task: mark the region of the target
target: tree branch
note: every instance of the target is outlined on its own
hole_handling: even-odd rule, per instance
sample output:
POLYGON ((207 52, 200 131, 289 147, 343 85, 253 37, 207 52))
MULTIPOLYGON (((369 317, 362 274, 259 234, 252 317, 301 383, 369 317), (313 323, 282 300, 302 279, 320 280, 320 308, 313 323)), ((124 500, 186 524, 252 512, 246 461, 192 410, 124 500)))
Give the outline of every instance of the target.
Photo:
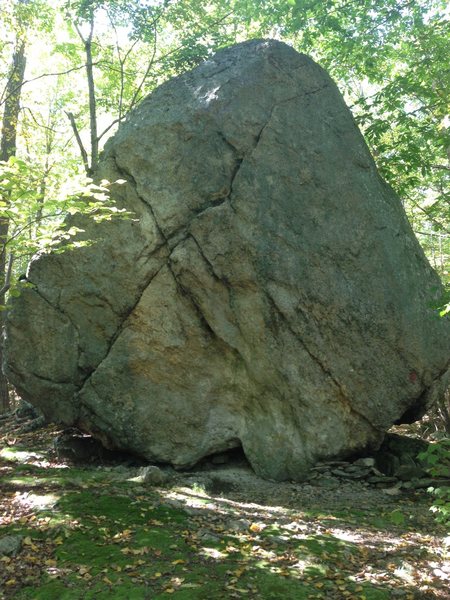
MULTIPOLYGON (((3 95, 0 101, 0 106, 4 104, 8 100, 9 96, 14 95, 22 87, 26 84, 31 83, 40 79, 47 77, 53 77, 68 74, 72 72, 84 69, 85 65, 83 65, 76 67, 71 68, 67 70, 58 72, 50 73, 45 73, 38 76, 30 79, 24 80, 22 84, 11 90, 11 92, 7 95, 3 95)), ((95 66, 101 61, 98 61, 92 64, 95 66)))
POLYGON ((102 133, 98 135, 98 141, 100 141, 103 137, 115 124, 119 123, 125 119, 126 115, 123 115, 113 120, 105 129, 102 133))
POLYGON ((92 42, 94 27, 94 12, 91 7, 89 17, 89 21, 90 29, 87 38, 84 38, 78 24, 74 21, 74 25, 79 36, 84 45, 86 60, 85 64, 87 76, 89 103, 90 127, 90 136, 91 154, 90 165, 86 151, 83 159, 87 175, 91 175, 97 166, 98 160, 98 143, 97 124, 96 105, 95 88, 93 68, 92 51, 92 42))
POLYGON ((68 111, 65 111, 69 119, 78 145, 80 150, 84 167, 87 174, 89 173, 89 164, 88 155, 86 150, 81 139, 75 119, 74 114, 68 111))
POLYGON ((437 170, 443 170, 450 171, 450 166, 445 165, 441 164, 431 164, 430 167, 437 170))

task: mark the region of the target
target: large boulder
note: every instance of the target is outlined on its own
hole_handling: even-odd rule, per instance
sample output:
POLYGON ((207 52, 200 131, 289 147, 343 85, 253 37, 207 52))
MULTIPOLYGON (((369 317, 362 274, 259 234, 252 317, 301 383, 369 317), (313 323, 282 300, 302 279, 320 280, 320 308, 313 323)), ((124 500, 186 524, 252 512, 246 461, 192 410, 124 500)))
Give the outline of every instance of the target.
POLYGON ((256 472, 267 478, 301 480, 309 466, 321 458, 340 457, 378 447, 391 424, 417 418, 444 388, 449 351, 448 325, 432 307, 441 293, 439 279, 428 264, 394 192, 380 177, 361 135, 334 82, 315 62, 284 44, 265 40, 247 42, 220 52, 190 72, 165 83, 144 100, 106 146, 98 177, 127 182, 111 186, 117 202, 135 213, 136 219, 84 227, 94 244, 65 253, 37 256, 26 273, 31 284, 9 307, 6 335, 6 372, 23 397, 41 408, 48 417, 90 432, 111 446, 178 467, 189 467, 206 455, 241 446, 256 472))

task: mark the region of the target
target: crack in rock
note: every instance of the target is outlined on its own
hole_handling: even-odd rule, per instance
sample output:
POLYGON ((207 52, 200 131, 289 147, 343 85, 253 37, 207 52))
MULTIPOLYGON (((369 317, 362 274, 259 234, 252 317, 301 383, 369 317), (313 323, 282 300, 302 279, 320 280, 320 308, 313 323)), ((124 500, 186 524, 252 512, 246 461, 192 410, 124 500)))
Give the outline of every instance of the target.
POLYGON ((315 364, 317 364, 322 371, 334 385, 339 393, 339 397, 350 412, 356 415, 369 425, 371 430, 378 432, 385 432, 381 428, 377 428, 365 415, 352 406, 351 401, 343 387, 333 373, 315 353, 313 353, 299 333, 293 329, 289 321, 279 308, 274 300, 266 290, 266 296, 272 309, 277 313, 282 320, 287 326, 292 335, 297 339, 315 364))
MULTIPOLYGON (((175 281, 178 288, 182 290, 184 295, 189 297, 199 316, 200 321, 205 325, 206 330, 224 343, 227 343, 216 335, 213 329, 210 325, 192 296, 180 283, 174 273, 170 263, 170 255, 161 261, 163 261, 158 270, 150 276, 138 290, 135 300, 124 315, 115 332, 109 340, 107 349, 104 356, 92 371, 84 377, 80 386, 80 392, 108 357, 115 343, 125 328, 127 321, 138 305, 141 300, 143 295, 153 280, 159 273, 164 266, 168 267, 175 281)), ((117 157, 112 156, 118 172, 126 178, 133 187, 138 197, 149 209, 158 232, 163 241, 150 252, 151 257, 161 248, 170 246, 170 241, 176 238, 181 230, 174 231, 171 235, 167 237, 160 226, 150 203, 143 198, 137 191, 137 183, 132 174, 125 168, 118 164, 117 157)), ((197 211, 194 217, 186 224, 181 228, 184 234, 192 222, 192 221, 208 209, 219 206, 229 199, 229 194, 227 197, 215 200, 197 211)), ((171 248, 172 252, 176 247, 187 239, 188 233, 186 236, 177 240, 177 243, 171 248)), ((239 170, 240 163, 238 164, 232 175, 231 183, 239 170)), ((206 258, 203 254, 197 241, 191 236, 194 240, 206 263, 206 258)), ((78 328, 69 320, 78 332, 78 328)), ((78 344, 78 351, 80 356, 80 348, 78 344)), ((236 349, 229 347, 236 353, 236 349)))
POLYGON ((213 263, 207 258, 202 249, 198 241, 192 232, 190 232, 189 237, 193 240, 197 247, 198 251, 200 255, 204 261, 207 267, 209 272, 214 279, 225 286, 228 290, 229 287, 228 282, 225 278, 221 278, 215 271, 213 263))
MULTIPOLYGON (((170 259, 170 257, 167 265, 176 285, 177 289, 181 296, 188 299, 193 307, 204 329, 212 339, 214 339, 225 346, 241 361, 245 364, 245 359, 239 350, 239 349, 229 343, 217 332, 204 313, 202 308, 190 289, 185 286, 180 282, 179 278, 173 269, 170 259)), ((200 255, 203 259, 203 256, 200 252, 200 255)), ((225 283, 219 279, 222 284, 225 283)))
POLYGON ((166 264, 166 262, 163 262, 156 272, 151 275, 140 288, 134 303, 130 307, 122 319, 108 343, 107 349, 103 357, 88 375, 84 379, 78 391, 81 392, 85 385, 89 383, 93 376, 107 359, 113 348, 117 340, 126 328, 128 319, 133 313, 140 302, 143 295, 153 280, 159 273, 166 264))
POLYGON ((317 88, 308 92, 305 92, 301 94, 296 94, 290 97, 280 101, 273 104, 269 116, 266 121, 261 128, 259 132, 256 136, 254 145, 252 151, 252 155, 257 147, 265 130, 267 129, 271 121, 275 110, 284 104, 286 104, 298 98, 303 98, 320 92, 325 89, 329 87, 329 84, 325 84, 317 88))
MULTIPOLYGON (((157 230, 159 234, 164 241, 164 243, 167 243, 167 238, 162 229, 157 219, 152 206, 143 196, 139 194, 137 181, 130 171, 124 166, 119 164, 117 156, 113 153, 111 157, 118 172, 121 175, 131 184, 137 196, 144 204, 149 209, 157 230)), ((152 252, 153 253, 160 247, 165 244, 161 244, 161 246, 155 248, 152 252)))

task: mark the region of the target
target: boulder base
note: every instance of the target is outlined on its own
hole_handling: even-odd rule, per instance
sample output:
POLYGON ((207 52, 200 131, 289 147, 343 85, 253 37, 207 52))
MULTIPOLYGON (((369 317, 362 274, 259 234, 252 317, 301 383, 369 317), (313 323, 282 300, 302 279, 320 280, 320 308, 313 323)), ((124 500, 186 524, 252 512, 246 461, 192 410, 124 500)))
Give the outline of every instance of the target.
POLYGON ((135 220, 84 226, 94 245, 57 255, 36 256, 27 273, 31 286, 9 305, 6 340, 7 375, 23 397, 41 408, 48 417, 92 433, 106 444, 179 468, 192 466, 204 456, 241 446, 256 472, 266 478, 300 480, 315 461, 345 456, 378 447, 391 423, 417 418, 444 388, 449 348, 448 324, 431 307, 440 295, 440 284, 417 242, 397 196, 379 176, 367 148, 335 84, 317 64, 281 42, 251 41, 222 51, 192 71, 166 83, 144 100, 106 147, 98 178, 127 181, 111 187, 116 200, 137 215, 135 220))

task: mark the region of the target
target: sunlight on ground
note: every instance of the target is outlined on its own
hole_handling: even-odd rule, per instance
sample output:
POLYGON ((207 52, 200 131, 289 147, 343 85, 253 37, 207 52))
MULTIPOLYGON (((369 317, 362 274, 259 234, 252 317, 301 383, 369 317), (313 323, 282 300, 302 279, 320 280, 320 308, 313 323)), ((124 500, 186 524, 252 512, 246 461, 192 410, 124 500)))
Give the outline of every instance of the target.
POLYGON ((447 532, 433 521, 423 496, 404 496, 376 505, 376 493, 367 504, 347 502, 340 494, 311 500, 301 496, 301 486, 280 485, 275 493, 251 482, 249 489, 223 490, 213 482, 188 476, 173 486, 153 487, 137 476, 138 469, 115 469, 90 465, 68 466, 55 460, 51 452, 29 451, 21 441, 16 447, 6 445, 0 455, 5 494, 0 506, 3 513, 0 522, 7 532, 22 537, 22 548, 17 557, 6 557, 0 564, 0 585, 7 586, 10 592, 22 591, 19 599, 76 598, 79 590, 87 599, 113 597, 142 599, 174 593, 184 598, 208 599, 221 596, 218 590, 226 590, 230 597, 277 598, 296 600, 335 598, 353 600, 389 600, 394 589, 405 600, 421 597, 447 599, 450 571, 447 560, 450 541, 447 532), (42 468, 47 457, 51 468, 42 468))
POLYGON ((45 460, 45 456, 43 453, 35 452, 29 452, 15 449, 14 447, 9 447, 0 449, 0 457, 6 460, 19 462, 22 463, 33 463, 33 461, 40 461, 40 463, 45 460))
POLYGON ((28 508, 35 510, 44 510, 53 508, 59 499, 61 495, 51 494, 53 493, 40 495, 30 493, 18 498, 18 502, 28 508))
MULTIPOLYGON (((405 585, 426 591, 432 581, 430 574, 446 586, 450 580, 450 569, 448 565, 450 537, 442 537, 439 546, 432 544, 432 538, 424 533, 412 530, 406 532, 387 527, 378 529, 361 525, 351 525, 342 529, 342 522, 333 515, 323 516, 323 528, 315 520, 312 528, 308 512, 294 511, 283 507, 233 501, 229 499, 210 495, 203 489, 178 488, 162 492, 163 497, 178 507, 228 516, 233 515, 241 520, 243 532, 235 532, 235 539, 244 538, 249 534, 253 534, 250 550, 253 556, 261 559, 261 567, 275 573, 293 577, 304 577, 310 569, 326 573, 328 561, 338 549, 346 555, 350 565, 365 556, 369 562, 369 552, 375 552, 387 558, 387 563, 379 566, 363 562, 359 571, 348 577, 356 585, 374 584, 382 586, 391 581, 392 586, 405 585), (308 546, 314 538, 323 560, 300 559, 287 570, 276 566, 276 555, 258 544, 267 531, 269 536, 275 526, 277 533, 274 537, 278 543, 294 539, 308 546), (403 553, 410 552, 412 548, 416 548, 417 562, 409 562, 402 557, 403 553), (336 550, 329 550, 330 543, 335 545, 336 550)), ((212 548, 205 545, 201 551, 205 557, 221 561, 228 557, 230 548, 212 548)))

